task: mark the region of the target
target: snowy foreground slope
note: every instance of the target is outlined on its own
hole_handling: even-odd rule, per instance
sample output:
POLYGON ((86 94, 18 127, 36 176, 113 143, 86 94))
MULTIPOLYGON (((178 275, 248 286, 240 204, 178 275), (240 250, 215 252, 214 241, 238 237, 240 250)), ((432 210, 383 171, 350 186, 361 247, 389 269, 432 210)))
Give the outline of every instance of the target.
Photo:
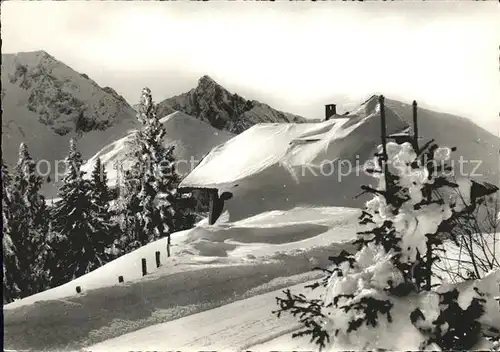
MULTIPOLYGON (((275 296, 282 296, 282 289, 272 292, 266 293, 172 321, 142 329, 89 347, 93 351, 122 351, 146 349, 178 350, 191 351, 206 349, 225 351, 236 350, 268 351, 275 350, 317 350, 317 346, 311 343, 307 337, 292 338, 291 334, 301 328, 296 319, 285 313, 280 320, 270 312, 276 309, 275 296)), ((387 325, 387 329, 377 339, 383 338, 386 344, 392 345, 396 349, 406 349, 411 350, 418 346, 421 335, 408 320, 408 306, 417 303, 411 300, 400 307, 393 313, 394 323, 387 325)), ((479 281, 478 286, 483 292, 496 296, 500 296, 500 270, 487 275, 485 279, 479 281)), ((485 321, 489 321, 493 327, 500 325, 500 308, 494 303, 486 308, 485 321)), ((466 306, 473 295, 472 283, 451 284, 462 292, 459 303, 466 306)), ((449 268, 456 264, 454 260, 459 258, 457 251, 452 245, 447 245, 449 261, 444 260, 444 265, 449 268)), ((289 287, 295 294, 306 293, 313 299, 322 291, 310 291, 304 288, 305 283, 289 287)), ((330 346, 333 350, 347 350, 345 346, 330 346)), ((464 253, 459 256, 465 261, 470 259, 464 253)), ((474 250, 479 252, 479 247, 474 250)))
POLYGON ((319 272, 311 272, 312 267, 328 265, 328 256, 343 249, 352 250, 350 242, 358 229, 357 219, 360 210, 347 208, 298 208, 288 211, 276 211, 268 212, 236 222, 227 222, 227 214, 223 214, 217 224, 210 226, 201 222, 196 228, 173 235, 173 257, 166 259, 165 240, 157 241, 135 251, 67 284, 9 304, 4 307, 5 348, 25 349, 66 350, 84 347, 146 327, 169 321, 256 295, 282 288, 318 277, 319 272), (149 275, 142 278, 140 258, 147 258, 149 275), (161 267, 156 269, 154 263, 154 252, 161 251, 161 267), (118 275, 124 275, 125 283, 118 284, 118 275), (78 284, 83 292, 77 295, 75 289, 78 284))
POLYGON ((173 257, 166 259, 165 240, 160 240, 143 247, 67 284, 4 306, 5 347, 9 349, 69 350, 91 346, 90 350, 117 351, 123 348, 144 350, 178 348, 182 350, 206 349, 227 350, 237 346, 254 350, 313 349, 306 339, 291 340, 290 333, 300 327, 289 317, 278 320, 270 312, 277 308, 274 298, 282 289, 317 278, 323 274, 310 271, 314 266, 327 266, 329 256, 343 249, 352 250, 350 242, 360 229, 357 223, 359 208, 296 208, 289 211, 272 211, 235 222, 228 222, 227 214, 223 214, 215 225, 210 226, 204 221, 193 229, 173 234, 173 257), (146 258, 148 263, 148 276, 142 278, 140 258, 146 258), (162 266, 157 269, 154 264, 154 251, 160 251, 162 266), (118 275, 123 275, 126 283, 118 284, 118 275), (78 295, 74 288, 81 285, 82 293, 78 295))
MULTIPOLYGON (((152 326, 88 347, 88 350, 96 352, 142 350, 170 350, 195 351, 202 349, 207 349, 221 351, 250 350, 254 351, 293 350, 305 350, 309 351, 318 350, 317 345, 311 344, 308 337, 292 338, 292 333, 298 331, 301 327, 293 317, 285 314, 279 319, 271 312, 276 309, 275 296, 282 296, 282 289, 243 300, 237 301, 224 306, 185 317, 174 321, 152 326)), ((411 350, 415 349, 414 340, 419 334, 415 327, 407 323, 407 316, 403 311, 394 316, 394 323, 390 324, 385 336, 378 337, 394 341, 395 348, 411 350)), ((307 293, 312 298, 317 298, 320 291, 311 291, 303 286, 312 282, 296 285, 289 287, 295 293, 307 293)), ((484 280, 483 287, 494 287, 494 282, 500 280, 500 271, 496 276, 492 276, 484 280)), ((330 346, 334 349, 343 350, 342 346, 330 346)), ((495 318, 494 311, 490 315, 495 318)))
MULTIPOLYGON (((88 347, 87 349, 94 352, 145 350, 170 350, 197 351, 201 349, 207 349, 221 351, 235 351, 250 350, 254 351, 289 350, 316 350, 315 346, 309 342, 307 338, 291 339, 291 333, 299 329, 300 325, 293 316, 285 315, 280 319, 271 313, 276 309, 275 297, 281 295, 281 289, 267 293, 237 301, 221 307, 195 314, 169 322, 152 326, 88 347)), ((289 287, 296 292, 307 292, 304 286, 315 281, 289 287)))
POLYGON ((16 301, 4 306, 4 309, 11 309, 45 300, 60 299, 77 295, 75 286, 80 286, 84 292, 86 291, 118 284, 118 276, 123 276, 125 282, 135 281, 142 278, 141 259, 146 257, 149 275, 144 279, 151 279, 159 276, 196 269, 202 266, 218 266, 255 263, 257 259, 261 262, 278 253, 290 253, 296 251, 303 251, 319 246, 325 246, 331 243, 348 241, 353 238, 356 225, 356 219, 360 210, 347 208, 297 208, 287 212, 275 211, 261 214, 251 218, 232 223, 225 222, 227 216, 222 216, 214 226, 207 225, 205 220, 192 229, 172 234, 172 258, 166 258, 166 239, 161 239, 142 247, 66 284, 16 301), (160 251, 160 259, 165 265, 157 269, 155 265, 155 251, 160 251))

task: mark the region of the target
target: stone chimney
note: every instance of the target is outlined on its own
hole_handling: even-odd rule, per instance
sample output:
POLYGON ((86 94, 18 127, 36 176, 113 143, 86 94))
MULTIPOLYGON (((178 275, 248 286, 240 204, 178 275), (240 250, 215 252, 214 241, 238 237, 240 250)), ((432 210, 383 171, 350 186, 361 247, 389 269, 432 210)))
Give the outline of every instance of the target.
POLYGON ((325 105, 325 121, 329 120, 330 118, 336 114, 336 104, 327 104, 329 105, 325 105))

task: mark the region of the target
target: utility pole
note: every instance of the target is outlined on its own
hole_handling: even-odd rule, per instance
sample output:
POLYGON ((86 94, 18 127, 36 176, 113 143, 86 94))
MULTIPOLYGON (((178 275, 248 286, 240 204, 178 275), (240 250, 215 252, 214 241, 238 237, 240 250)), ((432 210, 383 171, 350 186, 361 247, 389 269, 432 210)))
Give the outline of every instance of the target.
POLYGON ((386 190, 388 190, 388 166, 387 164, 388 158, 386 146, 386 138, 387 140, 386 132, 386 128, 385 109, 384 102, 385 98, 382 94, 380 97, 379 95, 379 102, 381 121, 381 137, 383 152, 383 158, 382 158, 384 165, 384 175, 386 183, 386 190))
POLYGON ((417 156, 419 152, 418 139, 418 132, 417 113, 417 104, 416 100, 414 100, 412 105, 413 109, 413 131, 414 145, 415 151, 417 154, 417 156))

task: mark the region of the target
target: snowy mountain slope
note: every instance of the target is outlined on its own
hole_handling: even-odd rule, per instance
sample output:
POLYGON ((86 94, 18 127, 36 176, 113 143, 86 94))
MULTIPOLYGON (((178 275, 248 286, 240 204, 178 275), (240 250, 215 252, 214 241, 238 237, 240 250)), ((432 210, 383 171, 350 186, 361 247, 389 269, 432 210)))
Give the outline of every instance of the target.
MULTIPOLYGON (((218 130, 206 123, 180 112, 175 112, 160 119, 166 130, 165 145, 175 145, 175 149, 174 153, 178 162, 178 171, 182 177, 187 175, 213 147, 225 142, 235 136, 231 133, 218 130)), ((89 159, 82 169, 89 175, 95 164, 96 159, 100 158, 107 172, 108 180, 110 186, 115 186, 117 181, 117 165, 123 165, 124 170, 128 168, 128 164, 126 156, 130 149, 129 143, 133 138, 133 133, 129 133, 128 135, 104 147, 89 159)))
MULTIPOLYGON (((365 167, 370 168, 372 158, 380 141, 380 116, 377 96, 373 96, 356 110, 343 117, 319 123, 297 124, 259 124, 214 149, 180 185, 184 187, 218 188, 220 192, 227 191, 235 195, 225 203, 233 221, 265 211, 276 209, 283 210, 302 205, 362 207, 365 197, 354 198, 360 193, 360 185, 373 183, 373 178, 363 171, 365 167)), ((486 131, 474 132, 481 129, 464 119, 443 118, 443 122, 432 129, 429 122, 437 113, 422 113, 420 134, 424 141, 432 137, 458 147, 455 157, 470 161, 478 160, 479 169, 474 171, 475 163, 464 164, 463 170, 466 176, 475 171, 481 175, 475 178, 498 184, 498 158, 492 157, 490 152, 500 148, 500 139, 495 137, 487 139, 496 149, 490 149, 491 145, 483 144, 467 136, 466 130, 489 137, 486 131)), ((408 129, 408 117, 404 109, 404 119, 387 104, 385 111, 388 135, 408 129)), ((460 165, 455 164, 457 175, 460 171, 460 165)))
POLYGON ((290 122, 302 123, 307 121, 303 117, 275 110, 269 106, 254 100, 253 101, 247 100, 236 94, 232 94, 208 76, 205 75, 199 79, 197 87, 186 93, 166 99, 159 104, 161 115, 169 114, 174 110, 180 111, 200 119, 209 123, 216 128, 226 130, 235 133, 239 133, 258 123, 275 122, 279 122, 283 123, 290 122))
MULTIPOLYGON (((54 172, 56 160, 63 160, 66 155, 71 137, 78 136, 80 150, 85 158, 89 157, 105 145, 123 136, 137 125, 135 112, 125 100, 110 87, 103 88, 85 75, 77 72, 43 51, 12 54, 2 54, 2 150, 4 159, 11 165, 17 162, 18 147, 21 142, 27 143, 31 154, 35 160, 46 160, 50 165, 52 180, 54 172)), ((43 190, 52 194, 53 185, 48 183, 43 190)), ((43 173, 48 167, 47 163, 40 168, 43 173)))

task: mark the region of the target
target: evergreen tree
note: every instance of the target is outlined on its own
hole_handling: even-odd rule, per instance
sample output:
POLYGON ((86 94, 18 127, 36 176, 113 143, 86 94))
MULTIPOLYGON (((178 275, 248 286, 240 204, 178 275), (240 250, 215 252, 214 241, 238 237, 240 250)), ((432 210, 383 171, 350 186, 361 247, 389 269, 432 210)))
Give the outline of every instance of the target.
POLYGON ((93 180, 89 181, 83 178, 84 172, 80 170, 83 163, 82 156, 76 147, 75 140, 71 139, 69 153, 66 159, 66 174, 59 192, 61 200, 54 205, 52 216, 52 230, 54 235, 52 241, 53 253, 50 268, 54 285, 59 285, 83 275, 105 264, 109 259, 106 249, 112 238, 108 232, 111 226, 107 214, 107 207, 100 203, 105 197, 102 185, 98 182, 97 190, 92 198, 92 190, 93 180))
POLYGON ((177 194, 176 189, 179 183, 179 177, 175 168, 174 146, 165 147, 163 142, 166 131, 156 115, 157 106, 153 104, 151 93, 148 88, 143 88, 138 114, 139 121, 143 124, 143 128, 138 131, 133 142, 133 152, 134 164, 124 175, 125 222, 127 230, 127 239, 123 245, 127 251, 137 248, 165 236, 167 237, 167 248, 170 252, 170 234, 175 231, 191 227, 194 223, 193 209, 194 205, 194 199, 177 194))
MULTIPOLYGON (((433 263, 439 259, 438 251, 443 250, 441 233, 454 234, 453 227, 459 218, 467 217, 474 209, 477 199, 471 192, 474 181, 457 183, 451 182, 448 176, 452 169, 444 163, 449 157, 450 148, 440 148, 431 141, 419 151, 415 151, 410 143, 388 143, 385 154, 380 146, 371 174, 379 180, 377 188, 362 186, 364 191, 375 196, 368 203, 360 218, 360 222, 368 230, 359 232, 356 241, 357 253, 353 254, 343 251, 338 255, 331 257, 333 268, 323 269, 328 276, 321 282, 311 285, 312 290, 322 286, 326 289, 320 298, 312 299, 285 291, 286 297, 277 299, 280 309, 274 313, 291 312, 306 328, 293 336, 309 335, 323 349, 333 337, 340 349, 379 349, 392 350, 401 348, 390 334, 391 324, 414 325, 417 336, 409 336, 416 344, 411 349, 471 350, 489 334, 498 333, 500 326, 491 326, 488 319, 481 320, 487 306, 495 307, 496 303, 488 290, 500 276, 498 272, 489 276, 486 283, 471 281, 461 287, 450 285, 431 285, 433 263), (455 197, 459 188, 463 197, 455 197), (459 300, 463 290, 466 297, 459 300)), ((481 193, 487 194, 491 189, 481 193)))
POLYGON ((41 176, 37 174, 36 165, 29 153, 27 145, 23 143, 20 146, 19 159, 14 171, 13 185, 14 191, 13 193, 14 215, 17 226, 16 230, 11 237, 14 246, 18 252, 17 257, 21 271, 21 274, 18 279, 18 285, 21 291, 21 296, 27 296, 48 288, 48 277, 44 267, 48 249, 47 244, 48 222, 48 211, 44 197, 40 193, 41 187, 43 180, 41 176))
POLYGON ((111 193, 107 184, 108 180, 106 171, 103 166, 101 162, 100 158, 97 158, 94 168, 91 175, 91 187, 92 185, 91 193, 92 199, 101 206, 107 209, 109 206, 109 202, 111 199, 111 193))
POLYGON ((89 195, 91 204, 92 213, 92 221, 94 224, 94 238, 98 247, 94 249, 102 255, 103 260, 107 262, 111 260, 116 256, 113 253, 114 243, 118 233, 118 228, 112 219, 112 214, 110 210, 111 192, 107 184, 107 174, 101 162, 100 158, 97 158, 96 163, 91 175, 90 186, 91 187, 89 195))
POLYGON ((3 291, 4 303, 12 302, 16 298, 20 297, 21 291, 16 281, 20 278, 20 269, 19 262, 17 258, 18 251, 14 245, 12 239, 13 231, 16 231, 15 219, 13 215, 13 197, 11 186, 12 179, 7 167, 2 158, 1 163, 2 171, 2 242, 3 256, 3 291))

